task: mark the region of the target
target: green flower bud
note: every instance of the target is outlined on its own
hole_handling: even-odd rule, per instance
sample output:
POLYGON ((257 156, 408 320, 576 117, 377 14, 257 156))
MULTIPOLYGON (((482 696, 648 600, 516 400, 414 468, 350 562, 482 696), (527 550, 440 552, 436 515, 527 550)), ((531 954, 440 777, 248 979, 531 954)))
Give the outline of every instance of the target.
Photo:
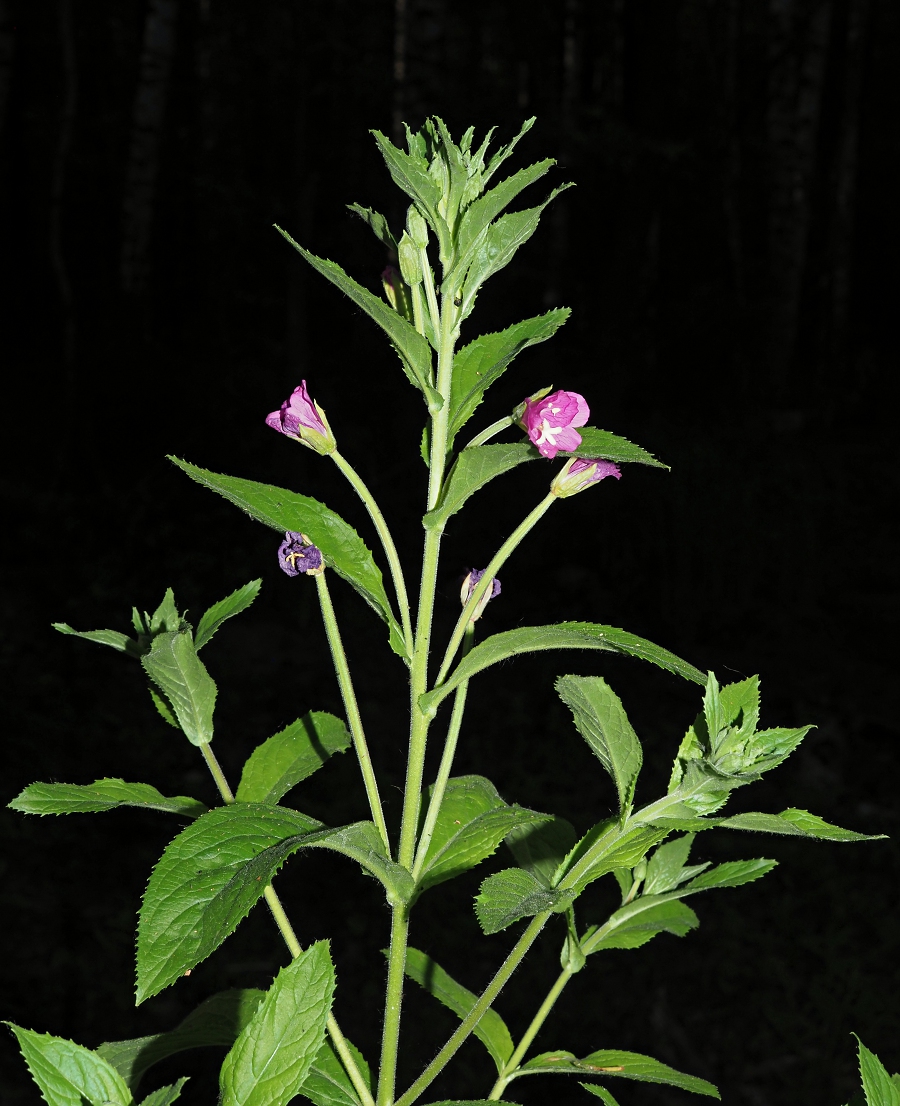
POLYGON ((411 287, 415 286, 421 283, 423 279, 423 274, 418 249, 409 234, 405 230, 398 244, 398 254, 400 270, 404 282, 411 287))
POLYGON ((416 247, 422 249, 426 248, 428 243, 428 226, 426 221, 414 205, 410 205, 408 210, 406 228, 410 238, 416 247))

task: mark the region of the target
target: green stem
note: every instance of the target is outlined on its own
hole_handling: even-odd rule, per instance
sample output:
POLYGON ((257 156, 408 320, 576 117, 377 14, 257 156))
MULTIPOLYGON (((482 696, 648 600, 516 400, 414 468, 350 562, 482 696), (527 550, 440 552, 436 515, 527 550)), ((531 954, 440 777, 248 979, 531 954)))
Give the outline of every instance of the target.
POLYGON ((424 337, 426 335, 424 322, 422 296, 420 285, 411 285, 410 290, 413 312, 415 329, 424 337))
POLYGON ((392 536, 378 504, 357 472, 336 449, 330 455, 338 467, 351 484, 364 504, 374 524, 389 564, 398 602, 407 654, 411 656, 413 647, 413 637, 410 616, 410 607, 402 568, 392 536))
MULTIPOLYGON (((423 277, 423 283, 428 307, 435 336, 440 332, 442 320, 437 301, 432 272, 426 247, 420 247, 419 254, 423 277)), ((441 391, 439 385, 437 391, 441 391)))
POLYGON ((573 973, 567 969, 563 969, 532 1021, 509 1060, 504 1066, 488 1097, 488 1101, 499 1101, 513 1074, 518 1068, 527 1051, 563 990, 571 978, 573 973))
POLYGON ((501 431, 514 424, 515 420, 510 416, 505 416, 480 432, 465 445, 464 449, 473 448, 484 444, 501 431))
MULTIPOLYGON (((418 844, 415 861, 412 872, 413 879, 417 881, 421 872, 434 830, 447 785, 454 758, 467 696, 468 681, 463 681, 456 691, 451 719, 444 745, 441 761, 418 844)), ((464 637, 462 652, 463 657, 470 651, 474 637, 474 626, 469 626, 464 637)))
POLYGON ((389 1106, 394 1101, 397 1062, 399 1047, 399 1032, 409 923, 406 908, 401 905, 393 908, 388 967, 385 1013, 377 1097, 377 1106, 389 1106))
POLYGON ((351 734, 363 777, 372 816, 381 836, 386 852, 390 856, 390 843, 377 783, 367 745, 348 665, 329 592, 324 571, 315 577, 323 620, 347 716, 351 734))
MULTIPOLYGON (((375 1106, 375 1102, 333 1014, 329 1011, 326 1026, 335 1048, 364 1106, 375 1106)), ((297 958, 303 951, 281 902, 272 885, 268 883, 263 893, 277 927, 293 959, 297 958)), ((215 755, 208 743, 200 746, 201 751, 215 781, 225 804, 230 805, 235 802, 233 793, 215 755)))
POLYGON ((473 590, 459 618, 449 642, 434 687, 439 686, 444 680, 453 661, 466 628, 470 621, 472 613, 490 586, 498 570, 524 538, 556 501, 558 497, 551 492, 535 507, 503 544, 489 563, 479 583, 473 590))
POLYGON ((410 1106, 437 1076, 474 1029, 487 1009, 492 1005, 501 990, 529 949, 550 916, 551 911, 546 911, 534 917, 490 983, 453 1034, 420 1076, 396 1102, 395 1106, 410 1106))

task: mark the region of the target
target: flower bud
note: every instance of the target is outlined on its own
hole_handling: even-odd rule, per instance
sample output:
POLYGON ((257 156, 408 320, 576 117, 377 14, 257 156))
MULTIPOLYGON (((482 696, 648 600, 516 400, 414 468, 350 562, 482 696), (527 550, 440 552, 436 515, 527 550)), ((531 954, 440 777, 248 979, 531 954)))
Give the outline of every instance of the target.
POLYGON ((553 494, 561 498, 569 497, 610 476, 620 479, 622 474, 617 465, 607 460, 596 458, 592 459, 575 457, 570 458, 551 483, 550 489, 553 494))
POLYGON ((410 286, 415 286, 421 283, 423 279, 423 274, 418 249, 405 230, 398 245, 398 255, 401 275, 405 283, 410 286))
POLYGON ((396 312, 411 322, 414 317, 409 288, 405 282, 399 270, 393 266, 388 266, 381 274, 383 288, 387 301, 396 312))
POLYGON ((408 208, 406 228, 413 245, 419 249, 423 249, 427 247, 428 243, 428 226, 424 218, 413 204, 408 208))
POLYGON ((281 433, 301 442, 322 455, 333 453, 336 448, 336 442, 323 411, 308 394, 305 379, 294 391, 289 399, 284 402, 279 410, 270 413, 266 418, 266 424, 281 433))
MULTIPOLYGON (((491 583, 482 596, 469 620, 470 626, 481 617, 488 602, 493 598, 499 595, 501 591, 501 584, 498 578, 493 578, 491 583)), ((484 576, 485 570, 472 569, 463 579, 460 592, 461 602, 464 608, 475 589, 484 576)))
POLYGON ((303 574, 314 576, 322 574, 325 568, 324 560, 320 550, 316 547, 306 535, 296 532, 287 531, 278 551, 279 565, 286 574, 293 577, 303 574))

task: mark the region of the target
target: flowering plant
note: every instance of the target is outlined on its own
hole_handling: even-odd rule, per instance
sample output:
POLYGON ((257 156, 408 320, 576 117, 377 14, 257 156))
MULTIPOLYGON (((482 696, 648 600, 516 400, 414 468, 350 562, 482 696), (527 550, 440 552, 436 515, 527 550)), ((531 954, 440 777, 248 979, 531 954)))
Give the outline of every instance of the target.
MULTIPOLYGON (((393 180, 412 202, 399 240, 381 214, 352 205, 391 253, 382 300, 333 262, 316 257, 281 232, 311 266, 338 287, 385 332, 428 414, 422 446, 427 475, 419 590, 414 607, 391 529, 363 478, 338 448, 338 439, 303 381, 266 423, 335 462, 367 509, 391 578, 391 596, 371 550, 344 518, 307 494, 213 472, 172 457, 179 469, 282 535, 277 563, 301 587, 315 587, 346 717, 313 710, 258 745, 233 788, 212 749, 217 688, 199 652, 225 622, 251 605, 262 583, 256 579, 209 608, 194 627, 177 609, 171 588, 154 614, 132 612, 134 632, 57 630, 108 646, 141 662, 155 707, 204 757, 222 801, 211 810, 194 797, 164 795, 152 785, 107 778, 87 784, 34 783, 10 804, 26 814, 72 813, 136 806, 167 812, 183 823, 151 874, 141 905, 137 939, 137 1002, 176 984, 223 944, 259 900, 265 901, 290 958, 266 991, 234 990, 212 995, 169 1033, 89 1047, 13 1025, 28 1066, 50 1106, 131 1106, 151 1065, 190 1047, 217 1043, 228 1049, 219 1074, 222 1106, 284 1106, 298 1095, 318 1106, 413 1106, 472 1034, 483 1044, 497 1068, 481 1102, 501 1101, 520 1077, 573 1075, 589 1095, 616 1106, 609 1084, 645 1081, 717 1098, 713 1084, 610 1042, 585 1056, 562 1050, 532 1054, 532 1044, 571 978, 602 950, 640 947, 662 933, 685 936, 699 921, 684 900, 706 890, 749 884, 775 867, 771 859, 690 863, 695 835, 719 827, 845 842, 864 838, 796 808, 776 813, 722 813, 732 793, 784 762, 811 727, 759 729, 759 680, 755 677, 724 685, 667 650, 624 630, 590 621, 518 628, 475 638, 505 563, 552 506, 613 476, 625 490, 624 466, 664 467, 647 450, 589 424, 589 402, 575 391, 542 389, 456 447, 458 436, 518 353, 553 336, 570 312, 558 308, 457 346, 482 285, 511 261, 561 187, 537 206, 510 213, 507 206, 554 165, 547 159, 491 184, 533 121, 488 160, 489 137, 476 148, 471 129, 456 144, 440 119, 433 119, 401 149, 374 132, 393 180), (699 710, 676 753, 667 793, 637 800, 643 748, 617 695, 601 675, 561 675, 555 688, 612 786, 597 801, 597 823, 580 834, 565 818, 507 801, 485 775, 452 775, 471 679, 509 657, 546 649, 612 652, 649 662, 701 688, 699 710), (309 848, 329 850, 381 882, 390 916, 384 1008, 374 1014, 382 1031, 381 1055, 372 1067, 342 1032, 329 944, 303 945, 276 891, 275 880, 291 855, 309 848), (400 823, 388 824, 365 729, 330 592, 334 576, 350 586, 385 624, 388 645, 409 674, 408 748, 400 823), (433 650, 432 629, 442 541, 447 524, 484 485, 524 463, 561 455, 542 496, 482 569, 469 571, 461 585, 462 610, 440 653, 433 650), (473 908, 485 935, 520 927, 489 984, 478 995, 450 976, 431 955, 410 945, 410 922, 420 897, 485 861, 504 844, 506 865, 483 880, 473 908), (359 764, 367 812, 350 824, 330 827, 291 806, 290 789, 351 745, 359 764), (396 1087, 403 993, 409 978, 456 1014, 460 1023, 407 1087, 396 1087), (494 1006, 512 972, 542 935, 561 944, 559 973, 522 1022, 507 1024, 494 1006), (608 917, 580 919, 582 892, 601 878, 618 888, 618 902, 608 917), (436 734, 443 747, 434 780, 426 787, 426 747, 436 734), (444 729, 435 726, 445 700, 451 709, 444 729)), ((169 1106, 181 1093, 184 1078, 142 1097, 143 1106, 169 1106)))

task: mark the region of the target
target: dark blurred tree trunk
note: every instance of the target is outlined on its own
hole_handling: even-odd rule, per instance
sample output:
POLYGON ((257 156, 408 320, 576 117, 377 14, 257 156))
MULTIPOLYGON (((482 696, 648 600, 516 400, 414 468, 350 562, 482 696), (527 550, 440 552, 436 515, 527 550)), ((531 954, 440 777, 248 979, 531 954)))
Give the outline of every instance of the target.
POLYGON ((67 398, 71 398, 74 387, 75 317, 71 277, 66 261, 63 240, 63 201, 65 193, 67 167, 72 141, 78 91, 77 70, 71 0, 59 0, 57 13, 59 44, 62 66, 61 106, 55 151, 52 165, 49 204, 48 237, 48 252, 59 298, 62 326, 62 351, 67 398))
POLYGON ((149 247, 160 158, 163 126, 170 74, 175 47, 176 0, 150 0, 146 17, 138 80, 135 94, 131 140, 126 174, 121 262, 122 286, 127 294, 139 297, 146 291, 149 271, 149 247))

